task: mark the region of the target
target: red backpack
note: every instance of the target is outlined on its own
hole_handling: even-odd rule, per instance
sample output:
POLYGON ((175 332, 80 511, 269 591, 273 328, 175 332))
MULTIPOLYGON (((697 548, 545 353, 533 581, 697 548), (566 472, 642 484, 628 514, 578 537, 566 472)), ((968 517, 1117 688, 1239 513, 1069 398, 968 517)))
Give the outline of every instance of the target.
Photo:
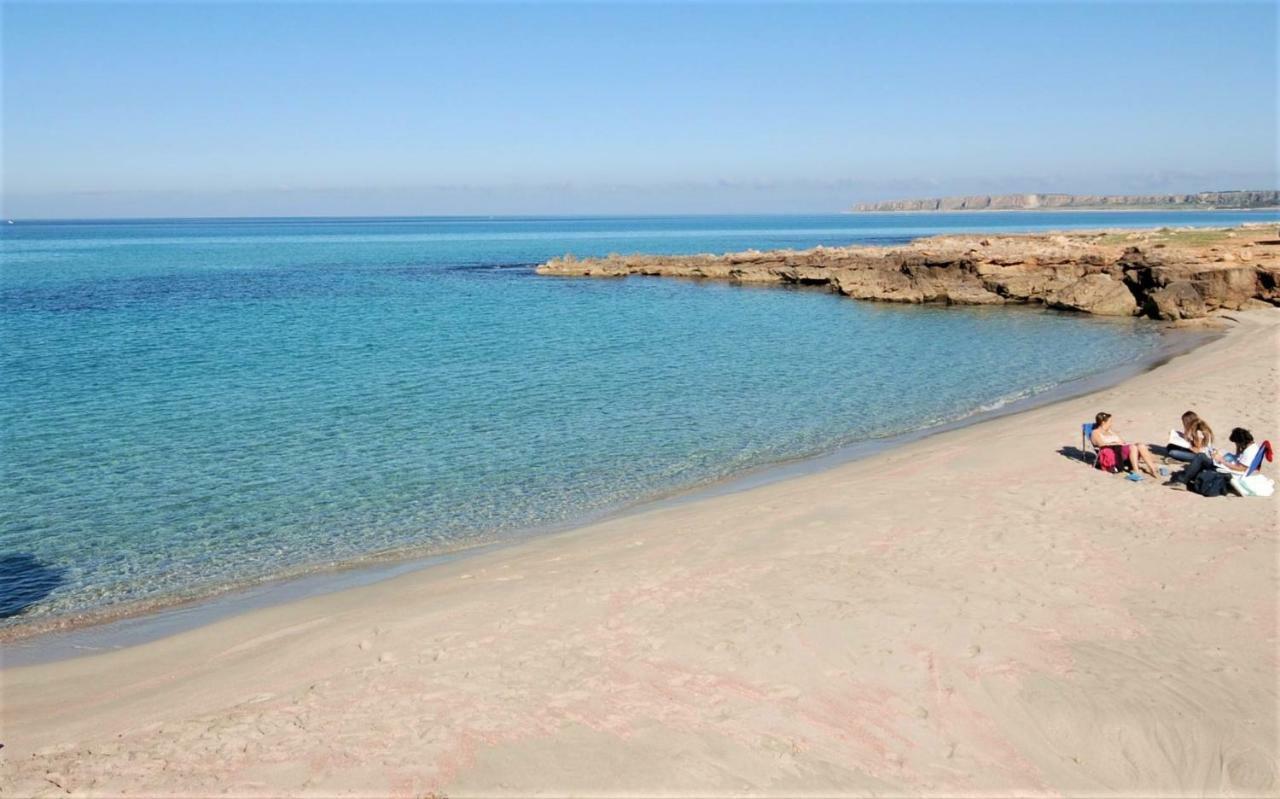
POLYGON ((1115 448, 1108 446, 1098 450, 1096 462, 1099 469, 1113 473, 1118 471, 1117 457, 1115 448))

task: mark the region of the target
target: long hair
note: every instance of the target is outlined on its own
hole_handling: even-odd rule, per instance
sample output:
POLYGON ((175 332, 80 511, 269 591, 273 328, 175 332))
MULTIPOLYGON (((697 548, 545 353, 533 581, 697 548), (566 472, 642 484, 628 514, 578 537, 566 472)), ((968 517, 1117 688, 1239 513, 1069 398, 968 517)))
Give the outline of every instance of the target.
POLYGON ((1189 426, 1190 442, 1197 447, 1206 447, 1212 444, 1214 436, 1212 429, 1204 420, 1197 417, 1189 426))
POLYGON ((1243 452, 1254 440, 1252 434, 1246 429, 1237 427, 1232 430, 1229 436, 1229 441, 1237 446, 1237 452, 1243 452))

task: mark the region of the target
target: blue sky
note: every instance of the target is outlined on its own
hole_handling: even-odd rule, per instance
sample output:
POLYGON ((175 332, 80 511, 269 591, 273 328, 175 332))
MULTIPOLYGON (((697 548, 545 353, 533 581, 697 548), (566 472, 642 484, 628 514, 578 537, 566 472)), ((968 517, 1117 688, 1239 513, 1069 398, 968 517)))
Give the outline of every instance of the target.
POLYGON ((782 212, 838 211, 859 200, 942 194, 1038 191, 1119 193, 1277 186, 1277 17, 1275 4, 1179 3, 563 5, 285 4, 4 4, 4 215, 12 217, 367 214, 782 212))

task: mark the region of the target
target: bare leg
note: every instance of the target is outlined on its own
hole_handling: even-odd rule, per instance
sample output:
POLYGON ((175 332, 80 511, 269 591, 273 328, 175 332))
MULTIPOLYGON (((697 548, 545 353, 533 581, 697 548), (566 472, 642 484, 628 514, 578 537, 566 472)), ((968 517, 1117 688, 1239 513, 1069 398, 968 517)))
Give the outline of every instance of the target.
POLYGON ((1155 463, 1153 456, 1148 446, 1144 444, 1139 444, 1135 447, 1146 467, 1147 470, 1152 477, 1158 477, 1158 468, 1155 463))
POLYGON ((1138 445, 1132 445, 1128 447, 1129 451, 1129 457, 1132 473, 1140 473, 1139 451, 1138 445))

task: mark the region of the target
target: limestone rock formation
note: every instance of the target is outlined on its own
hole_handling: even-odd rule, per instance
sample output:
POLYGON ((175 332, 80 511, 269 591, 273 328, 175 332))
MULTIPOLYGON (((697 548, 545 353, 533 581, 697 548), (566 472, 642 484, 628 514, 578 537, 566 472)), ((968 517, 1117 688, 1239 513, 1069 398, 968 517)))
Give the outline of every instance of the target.
POLYGON ((1280 305, 1280 243, 1273 225, 1248 225, 1215 230, 1103 231, 1005 236, 943 236, 921 239, 899 247, 818 247, 803 251, 749 251, 719 255, 661 256, 642 255, 579 259, 569 256, 542 264, 537 271, 544 275, 609 277, 660 276, 823 287, 854 299, 894 302, 981 305, 1038 303, 1061 309, 1108 316, 1144 315, 1165 320, 1198 319, 1220 309, 1238 309, 1261 303, 1280 305))
POLYGON ((1052 292, 1045 296, 1045 302, 1051 307, 1108 316, 1132 316, 1137 313, 1138 307, 1136 299, 1124 282, 1104 273, 1087 274, 1063 289, 1052 292))
POLYGON ((1153 318, 1172 320, 1198 318, 1206 315, 1206 306, 1199 292, 1190 280, 1178 280, 1156 289, 1147 295, 1145 309, 1146 313, 1153 318))

